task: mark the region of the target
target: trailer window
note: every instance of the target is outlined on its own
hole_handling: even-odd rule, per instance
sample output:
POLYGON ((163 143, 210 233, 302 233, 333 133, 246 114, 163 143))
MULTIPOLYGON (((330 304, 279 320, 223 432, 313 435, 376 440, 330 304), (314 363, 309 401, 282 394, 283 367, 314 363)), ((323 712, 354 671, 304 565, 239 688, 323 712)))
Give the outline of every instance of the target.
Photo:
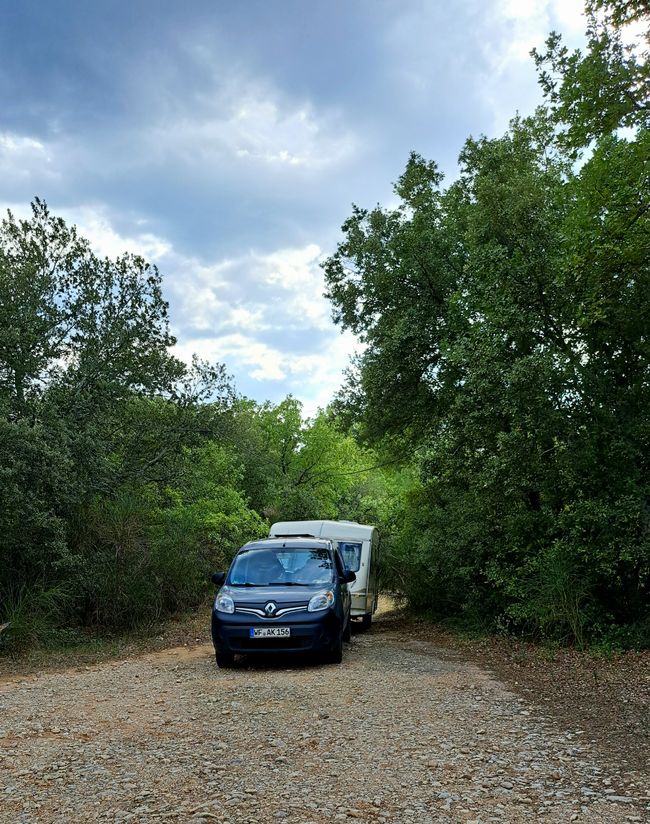
POLYGON ((343 558, 347 570, 355 572, 359 571, 361 563, 361 559, 362 543, 346 542, 339 542, 339 548, 343 558))

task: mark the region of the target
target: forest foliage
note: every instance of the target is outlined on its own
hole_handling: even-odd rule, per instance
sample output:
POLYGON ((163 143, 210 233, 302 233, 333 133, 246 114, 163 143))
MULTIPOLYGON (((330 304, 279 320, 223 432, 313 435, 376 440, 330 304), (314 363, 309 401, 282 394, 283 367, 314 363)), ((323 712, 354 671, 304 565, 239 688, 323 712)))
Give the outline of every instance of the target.
POLYGON ((650 644, 650 73, 647 4, 601 0, 587 4, 587 51, 569 53, 558 34, 551 34, 543 52, 533 52, 547 104, 530 117, 516 117, 503 137, 468 139, 461 152, 459 178, 445 188, 437 165, 413 153, 394 189, 400 204, 392 209, 355 207, 343 227, 344 238, 324 267, 338 323, 360 335, 367 346, 353 367, 337 410, 369 446, 394 456, 414 455, 419 481, 410 491, 393 541, 392 564, 411 605, 438 618, 450 618, 492 630, 500 628, 563 640, 621 646, 650 644), (644 24, 644 36, 628 47, 628 21, 644 24))
POLYGON ((123 629, 203 603, 211 570, 223 568, 243 541, 264 535, 273 519, 348 518, 378 525, 383 535, 383 585, 426 615, 492 631, 504 630, 584 645, 649 646, 650 636, 650 171, 648 21, 646 4, 637 0, 588 0, 586 50, 572 53, 551 33, 544 50, 533 53, 547 103, 530 117, 516 117, 502 138, 469 138, 460 152, 458 177, 446 187, 437 164, 413 152, 395 187, 397 207, 353 208, 336 251, 323 266, 336 321, 357 334, 365 344, 333 406, 306 421, 296 398, 261 404, 239 396, 224 365, 177 360, 159 272, 136 255, 101 260, 77 232, 36 199, 28 220, 8 215, 0 227, 0 626, 0 645, 13 650, 37 643, 74 641, 88 627, 123 629), (625 44, 629 21, 646 32, 633 49, 625 44))
POLYGON ((9 213, 0 228, 0 624, 9 624, 1 639, 7 649, 77 639, 84 627, 124 629, 204 602, 212 570, 225 568, 235 550, 247 540, 265 536, 274 518, 361 516, 374 521, 384 491, 370 486, 364 470, 375 460, 325 412, 306 422, 299 402, 290 397, 278 404, 258 404, 238 396, 223 366, 194 362, 190 368, 175 358, 159 271, 137 256, 127 254, 116 260, 98 259, 87 242, 36 199, 29 219, 19 220, 9 213))

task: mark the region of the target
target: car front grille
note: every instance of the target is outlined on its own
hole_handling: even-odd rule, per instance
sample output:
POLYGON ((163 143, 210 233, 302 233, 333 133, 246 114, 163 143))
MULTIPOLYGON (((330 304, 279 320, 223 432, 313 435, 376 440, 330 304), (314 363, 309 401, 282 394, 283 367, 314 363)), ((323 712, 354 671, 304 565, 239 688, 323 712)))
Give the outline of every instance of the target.
POLYGON ((263 608, 248 606, 244 606, 235 604, 235 612, 239 614, 252 615, 264 619, 271 620, 284 617, 291 614, 306 611, 308 607, 308 604, 304 604, 287 607, 280 607, 274 614, 270 616, 266 614, 263 608))

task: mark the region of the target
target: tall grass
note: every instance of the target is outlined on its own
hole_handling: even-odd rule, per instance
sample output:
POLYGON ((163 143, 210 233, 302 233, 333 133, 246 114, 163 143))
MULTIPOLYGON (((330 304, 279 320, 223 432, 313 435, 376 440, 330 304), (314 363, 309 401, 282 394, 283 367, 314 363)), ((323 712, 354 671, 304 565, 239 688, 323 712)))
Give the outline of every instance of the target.
POLYGON ((586 645, 585 629, 588 621, 588 612, 591 600, 590 583, 586 576, 560 544, 546 554, 540 562, 536 575, 530 583, 528 604, 530 615, 545 637, 572 643, 579 649, 584 649, 586 645))
POLYGON ((71 597, 68 591, 62 586, 55 586, 48 588, 40 586, 32 587, 21 586, 8 589, 0 594, 0 624, 8 625, 0 635, 0 648, 12 654, 17 654, 30 647, 51 645, 56 639, 61 622, 69 612, 71 597))

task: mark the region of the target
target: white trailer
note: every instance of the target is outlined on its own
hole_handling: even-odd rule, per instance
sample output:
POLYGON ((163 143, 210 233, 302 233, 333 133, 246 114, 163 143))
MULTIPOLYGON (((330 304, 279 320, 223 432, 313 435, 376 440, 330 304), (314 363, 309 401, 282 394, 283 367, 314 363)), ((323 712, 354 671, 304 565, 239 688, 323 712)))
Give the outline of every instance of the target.
POLYGON ((349 587, 351 598, 351 617, 359 619, 364 629, 370 626, 373 614, 377 607, 378 589, 377 563, 378 559, 378 533, 375 527, 348 521, 306 520, 279 522, 272 525, 269 536, 274 538, 303 536, 328 539, 338 546, 347 568, 356 573, 356 579, 349 587))

